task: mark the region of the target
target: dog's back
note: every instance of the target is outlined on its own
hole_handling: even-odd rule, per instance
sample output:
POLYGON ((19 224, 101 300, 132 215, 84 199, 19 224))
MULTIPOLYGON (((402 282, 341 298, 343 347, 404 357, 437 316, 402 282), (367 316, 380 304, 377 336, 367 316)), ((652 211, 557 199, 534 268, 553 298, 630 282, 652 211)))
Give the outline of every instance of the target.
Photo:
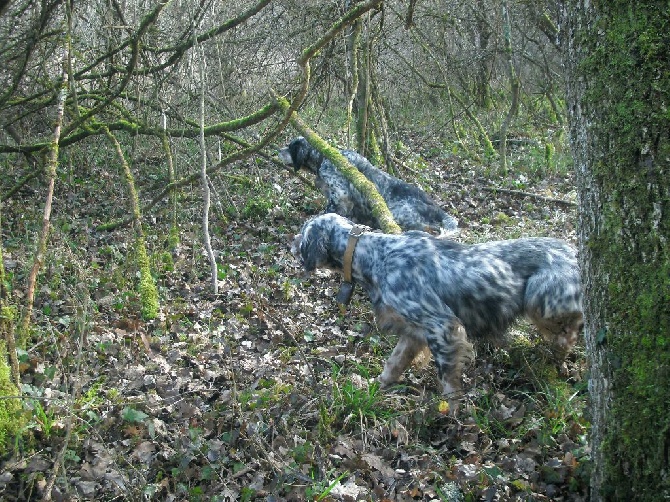
POLYGON ((449 239, 442 239, 420 232, 406 232, 396 245, 390 244, 384 262, 384 269, 379 269, 379 276, 396 283, 387 290, 388 302, 400 306, 419 301, 423 305, 433 305, 438 297, 441 303, 449 306, 464 325, 469 335, 474 337, 496 338, 501 336, 518 316, 525 314, 534 320, 554 316, 558 313, 576 313, 582 310, 579 271, 574 249, 564 242, 553 238, 527 238, 488 242, 483 244, 465 245, 449 239), (424 278, 422 283, 417 283, 416 277, 424 278))

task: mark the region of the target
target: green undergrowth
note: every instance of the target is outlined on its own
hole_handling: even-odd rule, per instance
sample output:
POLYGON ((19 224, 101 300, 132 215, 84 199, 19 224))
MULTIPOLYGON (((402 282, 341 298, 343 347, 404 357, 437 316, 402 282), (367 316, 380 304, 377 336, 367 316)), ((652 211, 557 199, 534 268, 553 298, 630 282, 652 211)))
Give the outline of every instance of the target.
POLYGON ((10 368, 7 362, 7 351, 5 341, 0 341, 0 451, 6 451, 20 433, 24 426, 26 421, 26 416, 23 409, 23 402, 20 396, 20 391, 12 382, 10 375, 10 368))

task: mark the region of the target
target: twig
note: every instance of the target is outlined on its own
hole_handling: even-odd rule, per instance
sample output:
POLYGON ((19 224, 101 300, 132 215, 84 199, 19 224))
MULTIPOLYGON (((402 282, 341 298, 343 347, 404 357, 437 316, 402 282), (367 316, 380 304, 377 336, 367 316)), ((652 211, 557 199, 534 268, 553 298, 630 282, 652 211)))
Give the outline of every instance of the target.
POLYGON ((215 296, 218 292, 218 283, 216 258, 213 251, 211 243, 211 237, 209 231, 209 216, 211 196, 209 188, 207 173, 207 157, 205 135, 204 133, 205 123, 204 117, 205 113, 205 90, 206 64, 204 48, 200 45, 199 61, 201 94, 200 95, 200 134, 199 141, 201 153, 201 183, 203 195, 203 207, 202 220, 203 242, 210 264, 212 290, 215 296))
MULTIPOLYGON (((68 398, 68 409, 69 413, 65 422, 65 434, 61 449, 57 453, 51 472, 45 487, 43 500, 48 501, 52 500, 52 492, 60 470, 64 470, 65 455, 70 446, 69 442, 71 438, 73 426, 73 420, 75 417, 75 404, 81 395, 82 385, 82 380, 83 346, 85 342, 86 327, 89 319, 90 298, 87 292, 82 295, 82 306, 79 321, 76 325, 75 329, 78 335, 77 344, 76 364, 74 374, 72 391, 68 398)), ((55 342, 54 347, 59 345, 55 342)))
POLYGON ((482 190, 492 192, 497 192, 520 196, 525 197, 533 198, 547 202, 559 204, 571 207, 576 207, 577 204, 571 201, 549 197, 544 196, 537 194, 523 191, 519 190, 499 188, 489 187, 481 187, 482 190))

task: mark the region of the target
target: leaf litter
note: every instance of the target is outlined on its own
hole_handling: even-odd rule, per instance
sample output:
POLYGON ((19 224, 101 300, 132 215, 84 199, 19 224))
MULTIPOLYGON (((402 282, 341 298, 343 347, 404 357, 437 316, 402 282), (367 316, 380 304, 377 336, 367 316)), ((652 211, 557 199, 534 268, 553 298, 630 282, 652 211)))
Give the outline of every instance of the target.
MULTIPOLYGON (((400 386, 381 392, 375 380, 395 342, 377 330, 367 297, 358 289, 347 313, 343 315, 334 300, 340 279, 335 273, 318 272, 305 281, 288 247, 305 218, 320 211, 324 198, 272 166, 262 165, 253 183, 268 190, 226 190, 234 207, 218 209, 212 216, 213 242, 218 254, 220 294, 211 294, 206 259, 201 250, 196 204, 180 217, 181 243, 173 250, 165 246, 169 225, 167 206, 146 229, 162 303, 159 319, 148 323, 140 319, 128 229, 105 233, 93 232, 90 221, 104 221, 82 189, 52 240, 52 255, 36 302, 38 341, 26 353, 21 381, 32 411, 30 438, 20 443, 18 452, 0 462, 0 489, 6 501, 39 498, 65 437, 65 422, 73 423, 62 471, 52 493, 53 500, 371 500, 375 501, 444 500, 587 500, 589 452, 583 349, 578 348, 562 369, 553 367, 529 324, 520 323, 512 331, 509 344, 503 348, 480 346, 475 364, 465 374, 466 406, 454 416, 443 412, 434 369, 427 359, 408 370, 400 386)), ((575 206, 550 201, 575 199, 571 175, 501 175, 460 159, 428 158, 429 169, 420 172, 422 186, 459 220, 462 229, 458 239, 467 242, 531 235, 552 235, 575 242, 575 206)), ((17 270, 26 270, 30 248, 17 240, 6 243, 5 256, 17 270)), ((6 238, 18 230, 11 215, 24 210, 23 200, 5 208, 6 238)), ((246 166, 239 165, 235 175, 249 176, 246 166)), ((21 283, 13 285, 19 301, 21 283)))

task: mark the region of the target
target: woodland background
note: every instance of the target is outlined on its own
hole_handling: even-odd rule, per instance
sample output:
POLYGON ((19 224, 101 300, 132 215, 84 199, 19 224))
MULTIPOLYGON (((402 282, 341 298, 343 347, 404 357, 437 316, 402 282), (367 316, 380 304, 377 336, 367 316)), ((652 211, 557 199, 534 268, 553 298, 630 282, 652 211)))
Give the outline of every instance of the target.
POLYGON ((287 246, 305 218, 322 210, 324 202, 306 174, 293 174, 278 163, 275 152, 299 133, 291 111, 333 145, 357 149, 391 173, 421 186, 460 222, 462 242, 535 235, 553 235, 575 243, 576 194, 567 137, 557 2, 497 1, 237 1, 16 1, 0 4, 0 170, 3 337, 0 362, 0 491, 7 500, 586 500, 591 469, 584 352, 581 347, 558 369, 527 324, 515 326, 506 349, 478 347, 477 363, 467 373, 469 413, 454 417, 441 414, 432 365, 413 367, 402 387, 382 394, 375 381, 394 341, 377 331, 366 297, 358 294, 344 315, 333 301, 339 278, 324 272, 305 282, 287 246), (287 98, 290 109, 280 107, 277 95, 287 98))

